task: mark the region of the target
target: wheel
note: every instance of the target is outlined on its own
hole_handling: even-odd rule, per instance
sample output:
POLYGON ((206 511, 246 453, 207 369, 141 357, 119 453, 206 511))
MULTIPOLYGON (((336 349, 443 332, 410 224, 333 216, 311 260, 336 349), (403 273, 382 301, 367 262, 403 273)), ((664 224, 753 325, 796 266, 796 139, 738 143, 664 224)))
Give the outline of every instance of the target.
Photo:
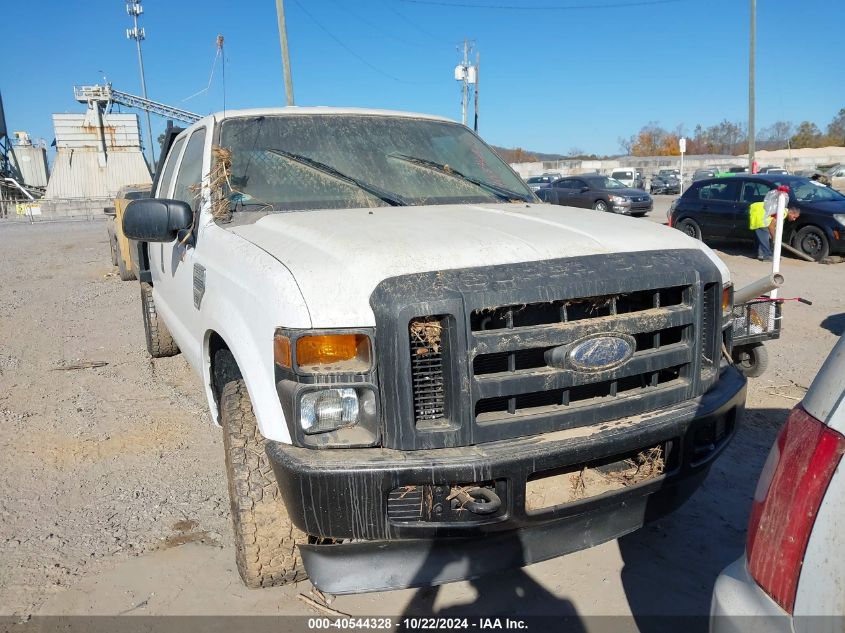
POLYGON ((749 378, 755 378, 761 376, 767 368, 769 360, 767 351, 763 343, 755 343, 750 345, 745 345, 734 348, 732 356, 737 367, 743 375, 749 378))
POLYGON ((225 458, 236 548, 236 561, 240 576, 246 585, 253 588, 273 586, 303 580, 307 577, 297 546, 307 542, 307 536, 291 524, 265 451, 265 441, 260 434, 244 380, 237 379, 225 384, 220 398, 221 424, 224 436, 225 458))
POLYGON ((829 255, 829 243, 823 231, 817 227, 813 226, 805 226, 796 233, 792 240, 792 246, 796 248, 812 258, 816 261, 820 261, 829 255))
POLYGON ((608 210, 608 204, 603 200, 598 200, 593 204, 593 209, 602 212, 607 212, 608 210))
POLYGON ((695 239, 700 240, 702 239, 702 233, 700 225, 695 221, 689 218, 684 218, 675 223, 675 228, 681 231, 687 235, 695 239))
POLYGON ((135 275, 131 268, 128 267, 119 248, 118 248, 116 253, 117 263, 120 279, 123 281, 130 281, 136 279, 135 275))
POLYGON ((110 222, 107 231, 108 235, 111 260, 113 266, 118 266, 118 261, 117 257, 118 247, 117 240, 114 227, 113 222, 110 222))
POLYGON ((151 357, 158 358, 174 356, 179 353, 179 349, 163 321, 158 318, 153 297, 153 287, 148 283, 141 282, 141 289, 142 311, 147 349, 151 357))

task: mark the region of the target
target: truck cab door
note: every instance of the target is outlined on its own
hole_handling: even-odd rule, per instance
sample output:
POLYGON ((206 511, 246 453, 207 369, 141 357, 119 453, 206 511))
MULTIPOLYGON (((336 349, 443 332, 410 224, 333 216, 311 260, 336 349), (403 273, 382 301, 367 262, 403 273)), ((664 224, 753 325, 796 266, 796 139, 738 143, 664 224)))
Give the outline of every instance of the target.
MULTIPOLYGON (((192 206, 194 213, 194 223, 190 234, 181 234, 172 242, 151 245, 151 266, 154 282, 154 297, 157 309, 164 318, 173 337, 188 362, 197 369, 202 367, 202 342, 203 334, 200 330, 198 306, 194 304, 194 278, 197 265, 204 273, 204 269, 196 260, 197 247, 200 241, 200 227, 199 218, 201 199, 198 189, 201 185, 203 174, 207 172, 205 161, 206 128, 200 127, 193 131, 185 144, 172 182, 163 182, 159 197, 180 200, 192 206)), ((174 152, 181 148, 174 145, 174 152)))

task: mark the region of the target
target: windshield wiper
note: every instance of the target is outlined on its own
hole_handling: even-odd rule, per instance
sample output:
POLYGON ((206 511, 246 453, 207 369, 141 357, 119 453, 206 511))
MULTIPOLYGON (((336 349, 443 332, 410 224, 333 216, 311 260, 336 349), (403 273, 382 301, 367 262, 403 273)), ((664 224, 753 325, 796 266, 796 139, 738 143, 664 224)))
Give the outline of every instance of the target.
POLYGON ((519 200, 525 202, 533 201, 531 197, 510 190, 501 186, 468 176, 449 166, 426 159, 412 156, 400 153, 391 153, 387 156, 430 169, 435 171, 475 185, 488 190, 501 199, 509 201, 514 200, 519 200))
POLYGON ((333 177, 343 182, 354 185, 387 203, 393 206, 407 206, 408 202, 396 194, 389 192, 378 187, 345 174, 326 164, 302 155, 276 149, 267 149, 266 151, 283 157, 287 159, 333 177))

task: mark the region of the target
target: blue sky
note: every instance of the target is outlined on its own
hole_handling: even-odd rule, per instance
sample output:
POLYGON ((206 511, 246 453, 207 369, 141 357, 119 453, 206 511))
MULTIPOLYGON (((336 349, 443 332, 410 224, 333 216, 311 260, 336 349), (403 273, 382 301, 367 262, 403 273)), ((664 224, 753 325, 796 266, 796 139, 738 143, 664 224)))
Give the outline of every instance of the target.
MULTIPOLYGON (((298 105, 340 105, 412 110, 460 119, 460 89, 452 74, 464 36, 475 40, 481 55, 480 133, 490 143, 565 154, 572 147, 599 153, 618 152, 618 137, 631 135, 650 120, 669 128, 747 119, 748 2, 744 0, 665 0, 659 4, 606 8, 601 4, 624 4, 629 0, 285 0, 296 101, 298 105), (588 6, 578 10, 556 10, 552 7, 588 6)), ((99 82, 104 72, 117 89, 140 94, 135 44, 124 37, 130 22, 123 0, 4 2, 3 8, 6 38, 0 83, 9 128, 53 140, 51 113, 83 111, 72 96, 72 85, 99 82)), ((284 98, 274 0, 143 0, 144 51, 149 95, 154 99, 203 114, 223 108, 220 66, 209 93, 183 100, 207 85, 218 32, 225 36, 226 105, 231 108, 284 105, 284 98)), ((841 29, 845 21, 845 3, 826 0, 758 0, 757 128, 779 120, 811 120, 824 127, 845 103, 845 73, 842 69, 841 29)), ((154 134, 164 128, 164 120, 153 118, 154 134)))

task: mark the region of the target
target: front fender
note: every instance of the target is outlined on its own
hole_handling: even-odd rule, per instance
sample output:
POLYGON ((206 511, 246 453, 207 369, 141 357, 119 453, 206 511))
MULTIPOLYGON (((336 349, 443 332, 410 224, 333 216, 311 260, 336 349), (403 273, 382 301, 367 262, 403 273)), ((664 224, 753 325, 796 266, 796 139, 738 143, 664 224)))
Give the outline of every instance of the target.
POLYGON ((219 408, 212 385, 210 347, 211 336, 215 333, 221 337, 234 357, 247 388, 260 432, 265 438, 289 444, 291 440, 289 431, 276 389, 272 352, 272 330, 266 336, 256 336, 254 328, 230 302, 224 299, 217 302, 214 318, 208 321, 203 342, 203 382, 212 418, 216 424, 220 424, 219 408))
POLYGON ((287 443, 292 441, 276 390, 273 351, 273 338, 277 327, 311 328, 310 315, 295 280, 289 270, 269 254, 243 239, 219 227, 212 227, 203 236, 204 255, 202 264, 206 267, 200 306, 203 348, 202 353, 202 376, 212 417, 219 425, 219 412, 212 387, 209 345, 212 333, 217 333, 225 342, 236 361, 247 387, 260 431, 265 438, 287 443))

